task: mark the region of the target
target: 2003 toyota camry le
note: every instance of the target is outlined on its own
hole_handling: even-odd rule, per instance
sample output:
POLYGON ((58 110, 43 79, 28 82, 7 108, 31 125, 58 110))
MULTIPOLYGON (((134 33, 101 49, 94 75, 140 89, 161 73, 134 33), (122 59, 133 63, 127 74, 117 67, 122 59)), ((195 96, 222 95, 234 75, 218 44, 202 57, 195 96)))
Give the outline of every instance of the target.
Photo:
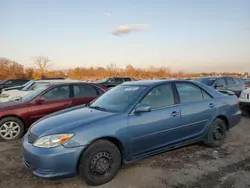
POLYGON ((79 174, 88 185, 98 185, 103 184, 113 179, 122 165, 154 154, 195 142, 202 141, 209 146, 216 147, 221 146, 226 136, 226 131, 238 124, 241 118, 241 113, 239 109, 238 98, 234 95, 226 95, 195 81, 167 80, 140 81, 125 83, 112 89, 85 107, 81 106, 63 110, 43 118, 32 125, 26 134, 23 139, 23 148, 24 164, 37 176, 44 178, 70 177, 79 174))

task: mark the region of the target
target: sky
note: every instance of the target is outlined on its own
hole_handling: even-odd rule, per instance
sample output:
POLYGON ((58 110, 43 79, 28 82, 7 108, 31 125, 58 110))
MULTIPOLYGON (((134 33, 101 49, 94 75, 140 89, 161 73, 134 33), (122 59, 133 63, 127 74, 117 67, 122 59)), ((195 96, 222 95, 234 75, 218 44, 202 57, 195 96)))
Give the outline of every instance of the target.
POLYGON ((52 61, 53 69, 98 66, 106 67, 109 63, 114 63, 118 67, 123 68, 129 64, 135 67, 145 68, 150 66, 161 67, 168 67, 174 71, 199 72, 219 71, 250 72, 250 0, 126 0, 122 1, 114 0, 24 0, 0 0, 0 57, 8 58, 27 66, 33 66, 32 57, 43 55, 47 57, 52 61))

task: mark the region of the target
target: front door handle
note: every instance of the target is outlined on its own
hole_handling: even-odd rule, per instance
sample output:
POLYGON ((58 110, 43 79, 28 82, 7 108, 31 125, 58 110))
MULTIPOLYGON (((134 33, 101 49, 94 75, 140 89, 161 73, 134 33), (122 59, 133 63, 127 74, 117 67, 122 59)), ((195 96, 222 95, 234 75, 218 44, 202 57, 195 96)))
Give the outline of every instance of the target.
POLYGON ((172 117, 175 117, 180 115, 180 113, 175 111, 174 110, 171 114, 172 117))
POLYGON ((215 105, 212 103, 210 103, 209 106, 211 108, 213 108, 215 105))

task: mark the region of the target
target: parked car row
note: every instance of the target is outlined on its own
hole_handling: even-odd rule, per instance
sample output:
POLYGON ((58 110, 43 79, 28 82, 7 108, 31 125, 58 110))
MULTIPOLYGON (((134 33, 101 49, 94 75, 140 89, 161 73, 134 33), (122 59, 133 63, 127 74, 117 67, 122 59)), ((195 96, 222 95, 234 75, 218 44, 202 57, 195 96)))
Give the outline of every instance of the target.
POLYGON ((239 101, 241 110, 242 110, 244 115, 250 116, 250 80, 243 80, 242 78, 232 77, 205 77, 197 79, 197 81, 214 88, 220 91, 230 91, 234 92, 237 97, 239 97, 239 101))
POLYGON ((15 86, 19 86, 24 84, 28 82, 30 80, 26 79, 9 79, 11 80, 6 80, 1 82, 0 85, 0 94, 2 91, 2 89, 15 86))
POLYGON ((0 95, 0 102, 5 102, 13 100, 16 100, 25 96, 37 89, 43 86, 48 85, 59 83, 64 83, 73 82, 76 80, 62 80, 58 79, 60 80, 34 80, 27 82, 23 88, 18 90, 19 89, 10 89, 6 91, 2 91, 2 92, 0 95))
POLYGON ((236 94, 235 95, 239 97, 242 91, 245 90, 246 87, 243 80, 241 78, 231 77, 203 77, 196 80, 204 84, 214 88, 218 90, 227 90, 232 91, 236 94))

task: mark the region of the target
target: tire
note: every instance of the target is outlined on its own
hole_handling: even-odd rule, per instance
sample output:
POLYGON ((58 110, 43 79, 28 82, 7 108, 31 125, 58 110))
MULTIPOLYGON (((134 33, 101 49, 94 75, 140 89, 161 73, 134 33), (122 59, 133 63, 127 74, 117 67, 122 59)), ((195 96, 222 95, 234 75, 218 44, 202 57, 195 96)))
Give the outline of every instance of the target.
POLYGON ((98 140, 89 146, 86 151, 83 151, 78 165, 78 169, 80 177, 89 185, 96 186, 104 184, 112 180, 117 174, 121 166, 121 154, 118 148, 112 143, 106 140, 98 140), (98 163, 100 168, 97 167, 98 163))
POLYGON ((226 137, 227 127, 226 129, 226 124, 222 119, 216 118, 212 123, 208 132, 208 136, 206 141, 203 142, 208 146, 213 147, 220 147, 224 142, 226 137))
POLYGON ((7 117, 0 120, 0 141, 11 141, 19 139, 22 137, 25 131, 24 123, 18 118, 14 117, 7 117))
POLYGON ((250 113, 246 110, 244 109, 240 110, 242 111, 242 116, 249 117, 250 117, 250 113))

